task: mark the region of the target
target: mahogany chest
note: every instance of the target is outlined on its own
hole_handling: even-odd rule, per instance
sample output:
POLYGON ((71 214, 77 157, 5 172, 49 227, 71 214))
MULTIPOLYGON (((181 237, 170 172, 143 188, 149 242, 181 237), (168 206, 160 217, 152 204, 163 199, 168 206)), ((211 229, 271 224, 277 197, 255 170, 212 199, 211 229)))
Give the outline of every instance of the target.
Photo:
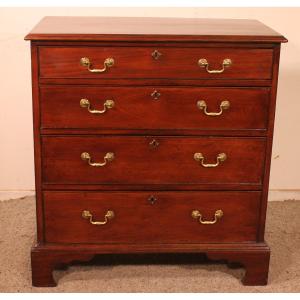
POLYGON ((247 270, 243 282, 246 286, 267 284, 270 250, 264 240, 264 232, 267 202, 280 48, 285 38, 260 22, 252 20, 70 17, 45 17, 24 39, 31 40, 37 227, 37 243, 31 250, 33 286, 55 286, 52 274, 54 268, 76 261, 88 261, 96 254, 147 253, 205 253, 209 259, 240 263, 247 270))

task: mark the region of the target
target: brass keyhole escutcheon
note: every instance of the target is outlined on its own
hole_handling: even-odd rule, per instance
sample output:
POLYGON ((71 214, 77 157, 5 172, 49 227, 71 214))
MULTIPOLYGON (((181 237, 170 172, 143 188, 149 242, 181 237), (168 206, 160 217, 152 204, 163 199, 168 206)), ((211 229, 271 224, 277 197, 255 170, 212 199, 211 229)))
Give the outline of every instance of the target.
POLYGON ((150 147, 153 148, 157 148, 159 146, 159 142, 155 139, 153 139, 149 144, 150 147))
POLYGON ((157 198, 153 195, 151 195, 148 199, 149 203, 150 202, 153 206, 154 204, 157 200, 157 198))
POLYGON ((155 90, 151 93, 151 97, 155 100, 158 100, 161 95, 161 93, 156 90, 155 90))
POLYGON ((160 57, 161 56, 163 55, 157 50, 154 50, 151 55, 152 55, 153 59, 158 60, 160 57))

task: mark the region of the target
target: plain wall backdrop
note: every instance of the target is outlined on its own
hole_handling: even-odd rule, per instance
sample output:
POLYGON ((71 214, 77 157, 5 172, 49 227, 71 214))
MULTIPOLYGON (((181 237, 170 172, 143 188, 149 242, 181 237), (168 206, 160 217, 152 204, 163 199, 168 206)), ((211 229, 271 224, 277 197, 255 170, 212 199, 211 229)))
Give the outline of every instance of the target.
MULTIPOLYGON (((299 31, 300 25, 300 8, 71 8, 67 8, 0 8, 0 52, 1 56, 0 77, 1 94, 0 119, 0 199, 7 199, 34 193, 34 173, 32 119, 31 88, 30 43, 24 41, 24 37, 40 19, 46 16, 119 16, 209 18, 257 19, 284 35, 290 42, 282 45, 275 128, 273 147, 270 188, 272 191, 269 198, 278 200, 286 198, 300 198, 300 180, 299 176, 300 156, 300 39, 299 31)), ((248 157, 251 161, 251 152, 248 157)))

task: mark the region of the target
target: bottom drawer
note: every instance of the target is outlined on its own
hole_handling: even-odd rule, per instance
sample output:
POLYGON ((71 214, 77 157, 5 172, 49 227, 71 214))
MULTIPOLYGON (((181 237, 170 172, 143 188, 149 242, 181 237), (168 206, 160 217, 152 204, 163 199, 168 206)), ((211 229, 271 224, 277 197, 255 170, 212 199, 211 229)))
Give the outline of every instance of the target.
POLYGON ((51 243, 165 243, 200 243, 245 242, 256 240, 261 193, 257 191, 247 192, 153 192, 94 192, 44 192, 45 240, 51 243))

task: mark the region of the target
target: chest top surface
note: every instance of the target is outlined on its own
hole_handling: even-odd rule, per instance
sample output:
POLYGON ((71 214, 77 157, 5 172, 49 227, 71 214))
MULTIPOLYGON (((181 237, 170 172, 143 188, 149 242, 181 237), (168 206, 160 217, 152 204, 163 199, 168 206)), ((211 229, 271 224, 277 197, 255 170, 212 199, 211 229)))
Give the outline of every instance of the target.
POLYGON ((201 19, 179 18, 158 18, 126 17, 46 17, 41 20, 25 38, 27 40, 50 40, 57 41, 61 40, 72 41, 169 41, 188 41, 211 42, 267 42, 274 43, 287 42, 286 38, 277 32, 257 20, 225 19, 201 19))

